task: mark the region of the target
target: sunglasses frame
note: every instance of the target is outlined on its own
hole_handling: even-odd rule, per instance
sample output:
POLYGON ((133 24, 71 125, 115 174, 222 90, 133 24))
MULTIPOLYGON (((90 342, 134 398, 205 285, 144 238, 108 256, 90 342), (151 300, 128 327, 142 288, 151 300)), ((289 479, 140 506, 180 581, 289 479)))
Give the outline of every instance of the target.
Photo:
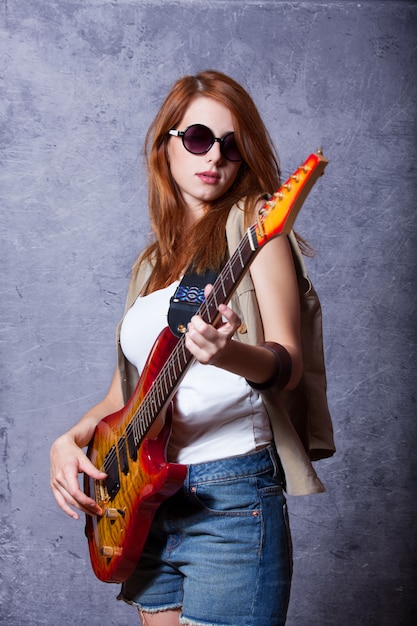
MULTIPOLYGON (((221 153, 228 161, 233 162, 239 162, 243 160, 242 156, 238 159, 232 159, 227 156, 224 152, 225 143, 224 142, 227 137, 234 135, 234 131, 227 133, 221 138, 216 138, 213 132, 210 128, 205 125, 201 124, 192 124, 183 131, 181 131, 174 129, 169 130, 168 134, 174 136, 181 137, 184 148, 190 153, 196 155, 200 156, 208 153, 213 146, 216 141, 220 144, 220 149, 221 153), (199 127, 203 128, 207 130, 211 133, 212 140, 208 148, 201 152, 194 152, 187 147, 184 140, 186 134, 188 130, 195 127, 199 127)), ((239 154, 240 154, 239 150, 236 143, 239 154)))

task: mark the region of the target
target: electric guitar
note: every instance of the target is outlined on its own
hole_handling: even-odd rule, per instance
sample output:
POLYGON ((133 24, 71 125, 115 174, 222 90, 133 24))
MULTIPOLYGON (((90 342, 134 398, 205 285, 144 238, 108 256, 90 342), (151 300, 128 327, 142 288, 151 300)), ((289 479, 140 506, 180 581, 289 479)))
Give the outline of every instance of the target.
MULTIPOLYGON (((104 582, 123 582, 132 573, 139 559, 156 511, 162 502, 179 490, 186 476, 186 465, 166 462, 166 451, 171 431, 171 401, 180 383, 193 361, 193 357, 186 348, 184 335, 176 337, 167 326, 159 335, 147 359, 144 369, 132 396, 123 409, 105 418, 98 424, 86 454, 94 465, 108 475, 105 479, 98 481, 84 474, 84 489, 87 495, 95 500, 104 512, 101 516, 86 516, 86 530, 92 567, 97 577, 104 582)), ((328 162, 319 151, 310 155, 279 190, 264 205, 259 212, 257 222, 247 230, 238 247, 220 272, 209 295, 197 312, 208 324, 216 325, 220 319, 219 304, 228 302, 259 249, 272 238, 289 232, 306 197, 318 178, 322 175, 328 162)))

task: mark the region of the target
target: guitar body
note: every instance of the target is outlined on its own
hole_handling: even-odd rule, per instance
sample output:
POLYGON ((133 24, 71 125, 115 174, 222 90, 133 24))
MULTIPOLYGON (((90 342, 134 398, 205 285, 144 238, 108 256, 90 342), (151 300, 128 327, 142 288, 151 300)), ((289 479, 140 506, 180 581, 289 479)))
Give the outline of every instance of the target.
POLYGON ((180 489, 186 474, 186 466, 166 462, 166 450, 171 431, 171 406, 170 402, 156 419, 161 425, 160 429, 153 427, 153 431, 160 430, 154 438, 145 437, 137 450, 130 444, 126 432, 132 417, 178 340, 167 327, 161 333, 153 347, 134 393, 126 406, 121 410, 103 419, 98 425, 88 448, 87 455, 94 465, 107 473, 108 478, 100 482, 84 474, 84 489, 87 495, 96 500, 103 510, 103 516, 86 516, 86 530, 92 566, 97 577, 104 582, 122 582, 133 572, 139 559, 157 508, 165 500, 180 489))

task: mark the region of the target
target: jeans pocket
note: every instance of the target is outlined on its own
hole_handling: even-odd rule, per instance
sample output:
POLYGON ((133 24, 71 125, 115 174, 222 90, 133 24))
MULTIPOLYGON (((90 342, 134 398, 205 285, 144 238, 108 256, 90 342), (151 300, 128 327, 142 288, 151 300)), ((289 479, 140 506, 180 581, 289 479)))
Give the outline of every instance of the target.
POLYGON ((215 515, 242 516, 251 516, 256 515, 259 510, 260 504, 260 500, 257 489, 256 478, 252 477, 239 478, 234 479, 217 481, 203 482, 193 486, 191 490, 192 497, 208 512, 215 515))

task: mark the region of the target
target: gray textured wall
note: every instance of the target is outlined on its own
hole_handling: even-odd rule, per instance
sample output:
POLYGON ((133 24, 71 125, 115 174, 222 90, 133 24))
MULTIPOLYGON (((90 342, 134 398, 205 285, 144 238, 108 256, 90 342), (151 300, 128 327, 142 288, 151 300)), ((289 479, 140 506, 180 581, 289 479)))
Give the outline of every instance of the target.
POLYGON ((278 147, 284 172, 288 174, 320 145, 331 163, 305 204, 296 226, 319 252, 307 265, 323 302, 330 400, 339 453, 318 468, 329 489, 325 495, 290 500, 296 560, 289 626, 409 625, 416 617, 412 585, 416 576, 415 329, 416 168, 415 163, 417 72, 416 45, 417 5, 413 2, 345 1, 307 2, 84 0, 2 0, 0 9, 1 75, 1 303, 0 622, 9 625, 124 625, 137 623, 135 609, 115 602, 116 587, 98 582, 91 572, 82 522, 75 523, 57 510, 48 487, 48 456, 50 443, 106 391, 114 364, 114 328, 121 314, 130 266, 148 234, 146 191, 141 149, 146 129, 168 88, 179 75, 211 67, 230 73, 251 91, 278 147))

